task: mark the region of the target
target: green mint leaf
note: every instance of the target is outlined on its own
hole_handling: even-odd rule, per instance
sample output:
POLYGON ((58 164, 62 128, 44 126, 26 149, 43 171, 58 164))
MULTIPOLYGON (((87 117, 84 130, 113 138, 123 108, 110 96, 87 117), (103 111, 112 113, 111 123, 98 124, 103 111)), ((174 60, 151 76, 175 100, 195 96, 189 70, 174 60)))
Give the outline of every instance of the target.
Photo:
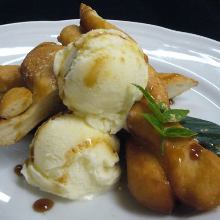
POLYGON ((191 129, 198 133, 197 138, 197 139, 202 146, 209 150, 213 152, 220 157, 220 125, 217 124, 212 122, 196 118, 190 117, 187 116, 181 123, 184 127, 191 129))
POLYGON ((159 121, 163 123, 164 121, 163 114, 162 114, 159 106, 155 101, 154 99, 145 89, 138 85, 134 84, 132 84, 136 87, 141 91, 147 102, 149 107, 152 112, 156 117, 159 121))
POLYGON ((164 119, 163 115, 160 110, 160 109, 157 105, 157 104, 149 102, 148 101, 148 105, 150 109, 158 120, 162 123, 164 123, 164 119))
POLYGON ((191 137, 197 135, 197 133, 187 128, 171 127, 167 127, 169 128, 164 128, 163 133, 165 137, 172 137, 170 138, 179 137, 191 137))
POLYGON ((169 108, 165 103, 161 103, 157 104, 152 96, 145 89, 138 85, 134 84, 133 85, 141 91, 146 100, 148 104, 149 109, 151 110, 153 114, 144 113, 143 116, 155 129, 161 136, 162 138, 167 137, 171 138, 180 137, 191 137, 197 135, 197 133, 187 128, 171 127, 166 128, 162 125, 165 123, 172 123, 179 122, 186 117, 189 112, 189 110, 177 109, 169 109, 169 108))
POLYGON ((162 113, 168 110, 169 110, 169 108, 165 103, 161 102, 159 103, 158 104, 158 108, 159 106, 160 110, 162 113))
POLYGON ((168 109, 170 110, 166 110, 163 114, 164 122, 179 122, 186 117, 189 112, 189 110, 177 109, 168 109))
POLYGON ((148 121, 155 129, 159 134, 163 136, 163 129, 164 129, 161 123, 154 115, 146 113, 143 113, 143 115, 144 119, 148 121))
POLYGON ((142 87, 136 84, 132 84, 139 89, 147 100, 147 101, 154 102, 155 102, 153 97, 142 87))

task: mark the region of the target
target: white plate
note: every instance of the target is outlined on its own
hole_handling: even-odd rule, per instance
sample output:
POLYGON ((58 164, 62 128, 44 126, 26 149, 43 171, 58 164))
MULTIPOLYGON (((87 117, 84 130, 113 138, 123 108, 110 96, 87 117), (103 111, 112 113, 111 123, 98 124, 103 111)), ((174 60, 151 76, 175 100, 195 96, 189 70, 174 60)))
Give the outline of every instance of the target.
MULTIPOLYGON (((0 149, 0 220, 37 220, 41 219, 66 220, 74 219, 87 220, 85 219, 108 220, 112 219, 119 220, 125 220, 158 219, 162 216, 147 211, 141 207, 130 197, 125 186, 120 190, 117 188, 107 193, 96 197, 92 200, 80 201, 69 201, 41 192, 35 188, 28 186, 24 180, 16 176, 13 171, 15 165, 22 163, 27 156, 28 145, 32 137, 30 135, 16 145, 0 149), (32 209, 32 205, 35 200, 42 197, 52 198, 55 202, 55 207, 50 211, 43 214, 36 213, 32 209)), ((157 70, 165 72, 178 72, 194 78, 200 82, 198 87, 182 95, 176 99, 175 105, 182 108, 186 108, 191 110, 190 114, 196 117, 206 119, 214 122, 220 124, 220 43, 203 37, 174 31, 150 25, 130 22, 116 21, 111 21, 131 35, 146 51, 150 58, 150 62, 157 70)), ((12 24, 0 26, 0 64, 13 64, 20 63, 28 52, 39 43, 46 41, 56 41, 57 35, 64 26, 74 23, 78 23, 78 19, 73 21, 39 22, 32 22, 12 24)), ((193 219, 220 219, 220 208, 206 213, 187 215, 193 219)), ((186 216, 176 215, 162 217, 165 219, 173 219, 186 218, 186 216)))

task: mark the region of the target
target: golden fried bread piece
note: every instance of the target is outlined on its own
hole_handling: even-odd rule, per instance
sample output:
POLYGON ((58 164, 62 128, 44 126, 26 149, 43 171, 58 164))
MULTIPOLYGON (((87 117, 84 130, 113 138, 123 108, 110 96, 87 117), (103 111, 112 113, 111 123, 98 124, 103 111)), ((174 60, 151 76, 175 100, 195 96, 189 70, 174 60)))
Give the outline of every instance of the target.
POLYGON ((74 42, 82 33, 82 32, 79 26, 75 25, 71 25, 64 27, 61 32, 57 39, 58 39, 58 40, 61 44, 65 46, 72 42, 74 42))
POLYGON ((6 120, 1 118, 0 123, 0 146, 4 146, 16 143, 18 141, 22 138, 32 129, 43 120, 53 114, 57 112, 62 108, 61 101, 58 94, 58 89, 56 83, 55 77, 53 71, 53 62, 55 54, 58 50, 62 49, 63 47, 54 43, 47 42, 39 45, 30 52, 29 53, 24 60, 21 66, 21 73, 25 83, 32 92, 33 96, 33 102, 31 106, 23 113, 15 117, 6 120))
MULTIPOLYGON (((147 142, 151 141, 150 142, 154 145, 157 146, 161 142, 159 134, 153 128, 146 120, 143 120, 143 115, 142 117, 141 113, 146 112, 150 112, 148 108, 144 97, 140 102, 135 103, 129 113, 127 120, 127 125, 130 129, 134 135, 135 135, 147 142), (150 133, 147 133, 149 135, 146 135, 146 130, 150 133)), ((169 75, 171 74, 159 74, 150 64, 148 67, 149 78, 147 90, 148 88, 148 90, 158 103, 161 102, 165 103, 169 106, 168 100, 169 90, 167 94, 166 88, 175 85, 175 82, 173 82, 174 77, 171 76, 172 80, 166 80, 170 77, 165 77, 165 75, 169 75), (161 75, 164 75, 164 77, 161 77, 161 75)), ((186 81, 191 79, 187 77, 185 77, 179 74, 179 77, 186 81)))
MULTIPOLYGON (((198 160, 194 160, 190 158, 191 151, 192 145, 195 141, 191 138, 178 138, 164 141, 165 150, 166 154, 159 159, 164 161, 164 168, 173 190, 176 196, 184 203, 198 210, 207 210, 220 205, 220 158, 213 153, 203 148, 196 142, 196 149, 202 149, 201 158, 198 160)), ((154 155, 158 156, 161 146, 161 138, 152 126, 142 118, 141 113, 149 111, 144 103, 138 102, 133 107, 129 114, 127 122, 129 131, 135 136, 146 143, 151 150, 154 149, 154 155), (153 145, 150 148, 149 144, 153 145)))
POLYGON ((169 105, 169 101, 168 96, 165 85, 161 79, 157 76, 159 75, 157 71, 150 65, 148 65, 148 74, 149 76, 147 88, 150 93, 155 99, 158 103, 161 102, 165 103, 165 104, 169 105))
POLYGON ((173 209, 174 205, 174 199, 171 187, 168 180, 167 181, 166 175, 162 167, 157 159, 153 154, 148 151, 146 146, 139 144, 133 140, 130 140, 126 145, 126 153, 127 169, 128 187, 131 193, 138 202, 145 207, 157 212, 164 213, 171 213, 173 209))
POLYGON ((200 146, 195 140, 185 140, 185 142, 180 140, 169 140, 165 145, 165 153, 164 157, 168 178, 177 197, 184 203, 196 209, 201 211, 205 211, 214 208, 220 204, 220 158, 216 155, 200 146))
POLYGON ((0 117, 6 119, 14 117, 22 113, 28 109, 32 103, 32 94, 30 90, 24 87, 16 87, 7 91, 2 98, 0 102, 0 117))
POLYGON ((164 83, 167 90, 168 95, 169 99, 171 99, 194 87, 198 85, 198 81, 195 80, 189 77, 187 77, 183 75, 175 73, 161 73, 158 75, 162 82, 164 83))
POLYGON ((19 68, 21 68, 17 65, 0 65, 0 93, 3 93, 14 87, 19 87, 24 85, 24 83, 21 76, 19 68))
POLYGON ((144 120, 143 119, 142 113, 146 112, 150 113, 149 109, 148 108, 144 99, 140 100, 142 101, 137 102, 134 104, 129 112, 127 119, 127 127, 130 133, 134 136, 143 141, 147 143, 149 143, 149 145, 153 145, 158 146, 160 145, 161 141, 160 135, 158 133, 152 126, 148 121, 144 120))
POLYGON ((114 29, 122 31, 119 28, 112 24, 108 22, 97 14, 97 12, 90 7, 85 4, 81 3, 80 6, 80 26, 82 27, 83 31, 87 32, 94 29, 114 29))
MULTIPOLYGON (((207 210, 215 207, 219 205, 220 193, 220 158, 215 155, 211 152, 203 148, 191 138, 175 138, 170 139, 165 139, 164 142, 165 155, 160 157, 164 164, 164 168, 173 190, 177 197, 186 204, 199 210, 207 210), (192 151, 196 153, 199 148, 202 152, 199 160, 193 160, 190 155, 192 151), (195 150, 191 149, 193 145, 197 149, 195 150)), ((151 143, 153 147, 155 155, 157 155, 161 146, 161 139, 154 129, 140 114, 144 112, 150 112, 145 101, 140 101, 134 105, 128 115, 127 126, 130 132, 134 135, 147 143, 151 143), (139 126, 135 125, 138 123, 139 126), (142 120, 146 122, 141 122, 142 120)), ((154 97, 158 102, 157 97, 162 97, 158 94, 156 89, 155 92, 154 97)), ((156 77, 153 71, 152 74, 156 77)), ((154 84, 152 84, 153 88, 154 84)))
POLYGON ((44 97, 48 94, 55 91, 57 92, 57 84, 53 70, 53 65, 54 57, 57 51, 63 48, 62 46, 58 45, 55 43, 50 42, 46 42, 40 44, 31 51, 26 57, 21 65, 21 73, 27 87, 33 92, 34 98, 36 100, 39 98, 44 97))
POLYGON ((96 29, 111 29, 118 30, 122 32, 128 36, 128 37, 134 41, 135 41, 134 39, 122 30, 116 26, 107 21, 97 14, 97 12, 90 7, 82 3, 80 5, 80 26, 82 31, 86 33, 87 32, 96 29))

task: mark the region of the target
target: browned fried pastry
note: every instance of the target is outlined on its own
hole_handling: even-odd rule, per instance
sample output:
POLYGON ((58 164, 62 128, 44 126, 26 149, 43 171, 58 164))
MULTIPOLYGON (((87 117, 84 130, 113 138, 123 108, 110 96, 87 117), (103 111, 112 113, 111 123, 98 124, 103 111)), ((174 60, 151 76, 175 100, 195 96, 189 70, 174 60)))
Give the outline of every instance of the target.
MULTIPOLYGON (((146 112, 150 113, 151 112, 148 107, 145 98, 141 98, 143 99, 135 103, 130 111, 128 116, 127 119, 127 125, 132 134, 136 136, 142 140, 152 143, 155 146, 159 146, 161 142, 160 136, 157 131, 154 130, 152 126, 148 121, 144 120, 142 115, 141 114, 141 113, 146 112)), ((165 103, 169 106, 168 96, 167 93, 166 88, 166 84, 161 81, 163 81, 161 78, 159 73, 157 73, 155 69, 150 65, 149 66, 148 71, 149 75, 149 79, 147 89, 154 98, 156 102, 161 103, 165 103)))
MULTIPOLYGON (((82 3, 80 5, 80 26, 82 31, 85 32, 92 31, 90 30, 97 29, 111 29, 118 30, 122 32, 128 36, 128 37, 134 41, 135 41, 134 39, 122 30, 116 26, 107 21, 97 14, 97 12, 90 7, 82 3)), ((147 59, 147 56, 146 57, 147 59)))
MULTIPOLYGON (((201 146, 192 138, 177 138, 175 139, 165 139, 164 142, 165 155, 160 157, 163 162, 165 172, 175 194, 182 202, 198 210, 208 210, 220 205, 220 158, 213 153, 205 149, 201 146)), ((146 112, 150 112, 146 102, 142 101, 143 102, 137 102, 132 108, 128 116, 127 126, 132 134, 148 144, 147 146, 154 146, 150 149, 154 149, 154 153, 158 156, 158 153, 161 146, 161 139, 153 127, 142 117, 141 113, 146 112)), ((152 92, 155 85, 149 77, 149 83, 152 87, 152 90, 148 89, 154 97, 156 101, 158 101, 157 97, 161 97, 159 101, 167 102, 167 99, 162 99, 160 94, 156 94, 161 91, 156 89, 154 95, 152 92)), ((152 72, 154 77, 158 77, 156 74, 152 72)))
POLYGON ((189 77, 176 73, 161 73, 158 75, 162 82, 164 83, 167 90, 168 95, 169 99, 171 99, 194 87, 198 85, 198 81, 195 80, 189 77))
POLYGON ((138 202, 142 205, 152 210, 163 213, 169 213, 173 210, 174 204, 174 200, 172 190, 170 184, 162 167, 156 157, 151 153, 149 151, 145 145, 139 144, 133 140, 130 140, 126 145, 126 156, 127 166, 128 186, 131 193, 138 202))
POLYGON ((29 53, 24 60, 21 66, 21 73, 24 80, 25 84, 31 91, 33 95, 33 103, 26 111, 19 115, 15 117, 6 120, 1 118, 0 122, 0 146, 9 145, 15 143, 25 136, 26 134, 44 119, 60 110, 61 102, 58 93, 55 77, 53 71, 53 62, 55 54, 58 50, 62 49, 62 46, 52 43, 47 42, 39 45, 30 52, 29 53))
POLYGON ((61 46, 51 42, 46 42, 40 44, 31 51, 26 57, 21 65, 21 73, 27 87, 32 91, 34 96, 34 100, 37 100, 39 98, 44 97, 48 94, 55 91, 57 92, 57 85, 55 77, 53 71, 53 64, 55 53, 63 47, 61 46))
POLYGON ((87 32, 94 29, 114 29, 122 31, 119 28, 112 24, 108 22, 97 14, 97 12, 90 7, 82 3, 80 5, 80 25, 85 32, 87 32))
POLYGON ((24 87, 16 87, 7 91, 2 98, 0 102, 0 117, 6 119, 14 117, 22 113, 28 109, 32 103, 32 94, 30 90, 24 87))
POLYGON ((165 152, 164 159, 168 178, 177 197, 184 203, 198 210, 205 211, 213 208, 220 205, 220 158, 216 155, 200 146, 195 140, 184 140, 178 140, 167 141, 165 145, 165 152))
POLYGON ((6 66, 0 65, 0 93, 3 93, 14 87, 19 87, 24 85, 24 83, 21 76, 19 68, 21 68, 17 65, 4 65, 6 66))
POLYGON ((57 39, 58 39, 58 40, 61 44, 65 46, 72 42, 74 42, 82 33, 82 32, 79 26, 75 25, 71 25, 64 27, 61 32, 57 39))
POLYGON ((148 72, 149 78, 147 88, 150 93, 155 99, 158 103, 161 102, 165 103, 165 104, 169 105, 168 95, 166 89, 165 84, 160 79, 156 70, 150 65, 148 67, 148 72))
POLYGON ((138 139, 140 139, 140 140, 150 144, 151 145, 159 146, 161 142, 161 139, 159 134, 158 133, 152 126, 148 121, 144 120, 143 119, 142 113, 146 112, 150 113, 149 109, 147 107, 144 99, 143 98, 140 102, 136 102, 133 106, 131 110, 129 112, 127 119, 127 126, 130 133, 138 139))

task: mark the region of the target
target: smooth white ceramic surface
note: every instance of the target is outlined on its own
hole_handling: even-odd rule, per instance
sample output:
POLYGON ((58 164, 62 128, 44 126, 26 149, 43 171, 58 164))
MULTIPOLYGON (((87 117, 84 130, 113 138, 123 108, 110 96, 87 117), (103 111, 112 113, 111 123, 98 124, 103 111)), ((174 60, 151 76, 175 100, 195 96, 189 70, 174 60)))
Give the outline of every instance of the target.
MULTIPOLYGON (((16 145, 0 149, 0 220, 60 220, 80 219, 81 220, 93 219, 100 220, 125 220, 158 219, 162 217, 164 219, 183 219, 187 218, 196 219, 220 219, 220 208, 206 213, 195 214, 186 212, 173 214, 170 216, 164 216, 149 212, 138 205, 130 196, 127 191, 125 184, 105 194, 98 196, 91 200, 77 201, 69 201, 41 192, 37 189, 27 185, 23 179, 16 176, 13 171, 15 165, 22 163, 27 156, 27 151, 32 135, 28 135, 25 139, 16 145), (32 211, 32 202, 41 197, 52 198, 55 202, 54 208, 50 211, 43 214, 32 211)), ((199 81, 199 86, 178 97, 175 103, 176 107, 186 108, 191 110, 190 115, 200 118, 206 119, 220 124, 220 43, 206 38, 190 34, 173 31, 163 28, 150 25, 130 22, 118 21, 111 21, 133 36, 149 56, 150 62, 158 71, 165 72, 178 72, 194 78, 199 81)), ((78 23, 78 19, 73 21, 39 22, 32 22, 12 24, 0 26, 0 64, 19 64, 28 52, 39 43, 46 41, 56 41, 57 35, 64 26, 73 23, 78 23)))

